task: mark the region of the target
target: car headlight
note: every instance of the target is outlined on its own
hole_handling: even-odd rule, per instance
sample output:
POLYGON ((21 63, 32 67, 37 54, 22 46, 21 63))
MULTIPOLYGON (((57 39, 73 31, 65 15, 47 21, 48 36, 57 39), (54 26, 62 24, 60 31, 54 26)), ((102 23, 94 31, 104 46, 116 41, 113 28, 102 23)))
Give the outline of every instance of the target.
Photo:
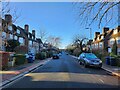
POLYGON ((101 59, 100 62, 101 63, 102 63, 101 59))

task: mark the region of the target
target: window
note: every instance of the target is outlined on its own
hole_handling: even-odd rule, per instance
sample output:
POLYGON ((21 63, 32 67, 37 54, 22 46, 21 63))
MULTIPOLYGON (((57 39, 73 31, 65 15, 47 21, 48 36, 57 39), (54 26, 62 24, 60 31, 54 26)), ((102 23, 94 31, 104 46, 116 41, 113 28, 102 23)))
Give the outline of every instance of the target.
POLYGON ((90 45, 93 47, 91 48, 94 48, 94 44, 90 45))
POLYGON ((105 36, 101 36, 101 39, 105 38, 103 37, 105 36))
POLYGON ((100 49, 101 48, 102 48, 103 45, 101 41, 99 44, 100 49))
POLYGON ((17 29, 17 33, 20 34, 20 30, 17 29))
POLYGON ((29 47, 32 47, 32 41, 29 41, 29 47))
POLYGON ((95 44, 95 48, 98 48, 98 44, 99 43, 95 44))
POLYGON ((117 37, 116 40, 117 40, 117 44, 120 44, 120 37, 117 37))
POLYGON ((118 47, 117 52, 120 56, 120 48, 119 49, 118 47))
POLYGON ((117 44, 120 44, 120 40, 117 40, 117 44))
POLYGON ((113 45, 114 43, 114 41, 110 41, 110 44, 113 45))
POLYGON ((10 35, 10 39, 13 39, 13 35, 11 33, 10 35))
POLYGON ((8 27, 9 28, 7 29, 12 31, 12 26, 9 25, 8 27))
POLYGON ((4 32, 2 32, 2 39, 5 39, 6 37, 6 33, 4 32))
POLYGON ((23 38, 19 38, 19 41, 22 46, 24 42, 24 39, 23 38))
POLYGON ((15 36, 14 39, 17 40, 17 36, 15 36))
POLYGON ((110 38, 110 45, 113 45, 115 40, 114 39, 113 37, 111 40, 110 38))
POLYGON ((115 31, 114 29, 114 34, 117 34, 118 32, 117 28, 115 31))
POLYGON ((99 40, 99 37, 97 37, 97 40, 99 40))

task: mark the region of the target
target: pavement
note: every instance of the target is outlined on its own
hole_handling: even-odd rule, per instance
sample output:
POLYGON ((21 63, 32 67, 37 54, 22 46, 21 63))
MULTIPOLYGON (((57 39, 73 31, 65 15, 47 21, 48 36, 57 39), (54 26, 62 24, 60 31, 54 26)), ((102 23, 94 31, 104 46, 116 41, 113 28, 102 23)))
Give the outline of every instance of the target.
MULTIPOLYGON (((102 69, 103 69, 107 71, 108 73, 109 74, 120 77, 120 67, 116 66, 107 65, 104 63, 103 62, 102 69)), ((77 57, 75 56, 70 55, 74 58, 77 59, 77 57)))
POLYGON ((11 67, 9 70, 5 71, 0 71, 0 81, 1 79, 0 87, 2 87, 8 84, 9 83, 14 81, 28 73, 36 69, 46 63, 50 60, 52 59, 50 58, 43 60, 35 60, 34 63, 27 63, 23 65, 20 65, 16 67, 11 67))

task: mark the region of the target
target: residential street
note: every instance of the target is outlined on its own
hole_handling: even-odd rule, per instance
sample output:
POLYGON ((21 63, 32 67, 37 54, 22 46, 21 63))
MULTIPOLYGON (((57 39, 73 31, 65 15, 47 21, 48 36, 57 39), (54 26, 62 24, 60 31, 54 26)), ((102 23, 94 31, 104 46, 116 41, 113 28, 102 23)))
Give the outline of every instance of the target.
POLYGON ((106 71, 102 69, 90 68, 84 68, 83 66, 79 65, 77 61, 69 55, 66 55, 64 52, 61 57, 60 55, 60 59, 54 59, 50 61, 33 72, 25 75, 23 78, 13 83, 6 88, 114 88, 118 87, 118 86, 120 82, 120 78, 118 82, 118 78, 115 76, 108 75, 106 71))

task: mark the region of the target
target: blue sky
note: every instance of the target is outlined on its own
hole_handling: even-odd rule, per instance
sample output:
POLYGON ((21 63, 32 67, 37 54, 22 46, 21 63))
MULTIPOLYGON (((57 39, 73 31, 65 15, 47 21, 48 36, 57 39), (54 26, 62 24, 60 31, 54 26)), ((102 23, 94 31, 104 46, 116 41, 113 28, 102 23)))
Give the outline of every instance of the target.
MULTIPOLYGON (((76 22, 77 14, 74 8, 73 9, 73 4, 70 2, 62 2, 64 3, 56 2, 44 2, 13 2, 10 4, 12 8, 13 7, 17 8, 18 12, 21 11, 21 16, 19 22, 14 23, 19 26, 24 27, 25 24, 28 24, 30 27, 30 33, 33 29, 36 30, 37 38, 39 35, 39 30, 41 29, 45 29, 48 34, 48 36, 50 35, 57 36, 61 37, 62 41, 61 48, 63 48, 72 42, 72 39, 74 35, 79 34, 83 36, 90 37, 89 32, 89 30, 85 30, 85 28, 81 28, 79 23, 76 22)), ((101 29, 99 30, 95 24, 93 24, 92 29, 92 37, 94 37, 94 32, 96 31, 100 31, 101 33, 101 29)))

